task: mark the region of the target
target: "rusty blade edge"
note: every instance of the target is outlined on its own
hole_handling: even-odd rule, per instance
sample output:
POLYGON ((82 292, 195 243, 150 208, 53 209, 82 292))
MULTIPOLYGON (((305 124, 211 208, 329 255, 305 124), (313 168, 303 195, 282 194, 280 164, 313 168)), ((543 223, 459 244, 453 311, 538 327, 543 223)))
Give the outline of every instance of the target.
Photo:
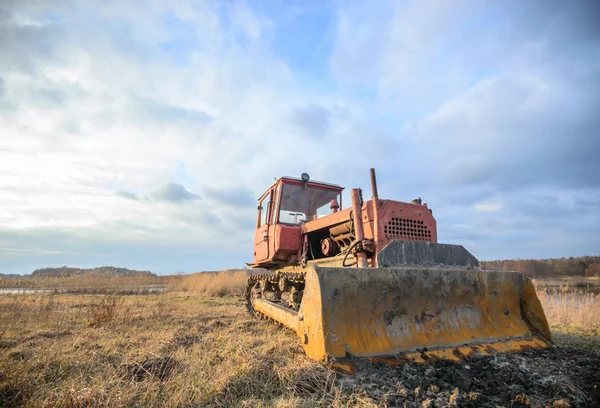
POLYGON ((430 364, 439 360, 448 360, 458 363, 469 357, 476 356, 487 356, 495 354, 518 352, 522 352, 528 350, 540 350, 554 346, 548 340, 534 336, 522 336, 524 337, 507 340, 496 339, 492 341, 480 342, 476 344, 448 347, 440 347, 433 349, 425 349, 405 352, 389 355, 362 357, 349 356, 344 358, 332 359, 330 363, 330 367, 335 370, 349 375, 354 374, 357 362, 366 361, 376 366, 383 365, 390 367, 401 365, 408 363, 430 364))

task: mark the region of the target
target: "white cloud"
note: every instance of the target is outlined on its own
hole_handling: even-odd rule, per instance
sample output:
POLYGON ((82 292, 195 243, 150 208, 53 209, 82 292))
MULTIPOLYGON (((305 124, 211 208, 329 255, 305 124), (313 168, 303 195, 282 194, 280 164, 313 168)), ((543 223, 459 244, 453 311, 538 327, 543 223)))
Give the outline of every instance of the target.
POLYGON ((367 106, 374 119, 393 124, 403 146, 392 166, 402 176, 388 182, 388 189, 426 198, 437 217, 439 237, 442 241, 466 243, 481 257, 536 257, 592 253, 597 250, 599 213, 596 203, 571 209, 558 197, 598 195, 600 166, 596 156, 600 150, 600 140, 597 136, 600 74, 599 28, 593 16, 599 11, 596 4, 553 2, 504 3, 415 1, 378 3, 366 13, 355 3, 342 3, 338 17, 337 36, 330 64, 344 85, 355 87, 355 96, 371 90, 374 94, 367 106), (548 238, 558 231, 562 239, 548 238), (582 232, 588 236, 587 242, 581 240, 582 232))
MULTIPOLYGON (((1 20, 4 32, 15 41, 0 42, 2 88, 0 117, 1 139, 0 222, 6 233, 42 228, 64 232, 60 240, 46 243, 51 251, 69 246, 65 238, 79 230, 89 231, 90 248, 99 243, 118 242, 133 246, 137 244, 179 242, 211 250, 218 248, 235 252, 235 263, 250 259, 255 206, 249 203, 277 176, 318 168, 320 162, 330 155, 302 131, 304 124, 288 124, 288 118, 297 106, 319 106, 320 100, 310 99, 297 87, 291 69, 271 53, 263 32, 273 23, 241 2, 221 7, 215 3, 178 2, 172 7, 158 1, 146 3, 141 14, 138 6, 124 3, 75 2, 59 6, 53 4, 17 5, 1 20)), ((319 132, 336 132, 336 127, 319 128, 319 132)))
MULTIPOLYGON (((377 167, 382 195, 406 201, 422 194, 438 214, 440 236, 496 249, 494 234, 473 235, 474 228, 487 231, 492 222, 524 238, 529 230, 544 231, 545 225, 532 223, 532 208, 542 205, 549 196, 586 196, 586 203, 572 205, 585 215, 563 221, 565 226, 594 223, 598 183, 595 160, 599 139, 589 137, 597 128, 598 84, 600 53, 593 47, 597 34, 577 10, 557 13, 552 7, 501 5, 482 3, 397 2, 365 8, 362 4, 340 3, 330 65, 337 84, 328 84, 328 92, 305 86, 309 82, 276 55, 271 43, 276 22, 253 8, 253 3, 177 2, 146 1, 142 10, 136 2, 15 2, 0 7, 0 242, 2 248, 83 254, 77 262, 138 262, 150 248, 161 271, 237 265, 250 258, 255 210, 252 202, 276 176, 309 172, 313 178, 350 186, 368 186, 367 167, 377 167), (538 11, 557 26, 527 24, 531 10, 538 11), (519 200, 533 187, 545 190, 529 200, 519 200), (494 207, 499 193, 505 200, 502 207, 494 207), (519 223, 510 224, 511 212, 517 212, 519 223), (135 261, 120 252, 126 250, 138 257, 135 261)), ((542 207, 549 216, 564 211, 565 202, 542 207)), ((598 237, 598 230, 590 230, 587 237, 598 237)))
POLYGON ((499 203, 489 202, 485 203, 479 203, 474 205, 473 207, 476 211, 485 212, 493 212, 501 210, 503 208, 503 204, 499 203))

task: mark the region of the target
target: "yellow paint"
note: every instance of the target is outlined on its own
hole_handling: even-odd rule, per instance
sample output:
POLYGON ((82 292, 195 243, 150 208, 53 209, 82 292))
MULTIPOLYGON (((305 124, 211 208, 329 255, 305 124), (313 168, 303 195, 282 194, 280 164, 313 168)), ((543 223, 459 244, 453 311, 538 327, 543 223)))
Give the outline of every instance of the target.
POLYGON ((332 368, 343 372, 350 375, 354 374, 356 369, 355 365, 349 362, 334 362, 331 366, 332 368))
POLYGON ((404 354, 408 358, 423 362, 429 357, 456 360, 469 355, 548 347, 551 339, 547 322, 533 286, 527 277, 516 272, 484 271, 469 269, 432 269, 403 267, 389 268, 324 268, 314 267, 307 271, 305 291, 299 314, 265 300, 258 300, 255 308, 296 331, 308 356, 316 360, 324 360, 331 356, 338 358, 348 355, 367 357, 404 354))
POLYGON ((298 314, 294 311, 279 305, 263 299, 255 299, 253 305, 256 310, 286 326, 298 332, 299 324, 298 314))
POLYGON ((462 361, 466 357, 476 354, 481 355, 489 355, 493 353, 519 352, 529 349, 543 349, 549 347, 548 343, 537 338, 510 340, 498 343, 480 344, 476 344, 469 347, 465 346, 457 348, 447 348, 432 350, 420 353, 408 353, 402 354, 401 358, 391 359, 376 359, 377 362, 385 363, 389 365, 394 365, 401 364, 407 360, 419 363, 429 363, 431 360, 442 359, 450 360, 456 362, 462 361))

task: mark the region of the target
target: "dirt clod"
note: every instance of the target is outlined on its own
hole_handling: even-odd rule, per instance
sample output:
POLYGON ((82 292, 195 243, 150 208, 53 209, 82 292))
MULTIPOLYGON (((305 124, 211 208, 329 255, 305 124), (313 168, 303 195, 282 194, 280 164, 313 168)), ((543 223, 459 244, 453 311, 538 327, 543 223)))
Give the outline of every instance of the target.
POLYGON ((409 405, 415 402, 419 406, 464 406, 551 407, 555 408, 570 407, 599 407, 600 403, 597 386, 600 382, 600 372, 597 368, 600 355, 579 349, 557 347, 545 350, 534 350, 516 353, 471 357, 458 364, 445 360, 432 361, 425 365, 410 362, 393 367, 382 365, 375 367, 368 362, 356 361, 356 373, 351 376, 339 375, 338 382, 345 391, 364 393, 375 401, 384 401, 388 407, 409 405), (372 382, 379 386, 371 387, 372 382))

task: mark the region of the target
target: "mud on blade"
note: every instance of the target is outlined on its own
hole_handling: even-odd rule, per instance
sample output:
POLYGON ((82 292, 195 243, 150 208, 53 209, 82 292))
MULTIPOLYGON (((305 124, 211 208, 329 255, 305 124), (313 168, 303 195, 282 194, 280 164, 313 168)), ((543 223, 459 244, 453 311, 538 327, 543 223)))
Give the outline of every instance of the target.
POLYGON ((308 356, 320 360, 328 357, 395 355, 425 349, 439 349, 441 354, 467 346, 476 346, 483 350, 506 351, 548 347, 551 337, 547 322, 531 281, 519 272, 485 271, 474 269, 406 267, 368 268, 315 267, 307 273, 305 293, 297 319, 296 328, 308 356))

